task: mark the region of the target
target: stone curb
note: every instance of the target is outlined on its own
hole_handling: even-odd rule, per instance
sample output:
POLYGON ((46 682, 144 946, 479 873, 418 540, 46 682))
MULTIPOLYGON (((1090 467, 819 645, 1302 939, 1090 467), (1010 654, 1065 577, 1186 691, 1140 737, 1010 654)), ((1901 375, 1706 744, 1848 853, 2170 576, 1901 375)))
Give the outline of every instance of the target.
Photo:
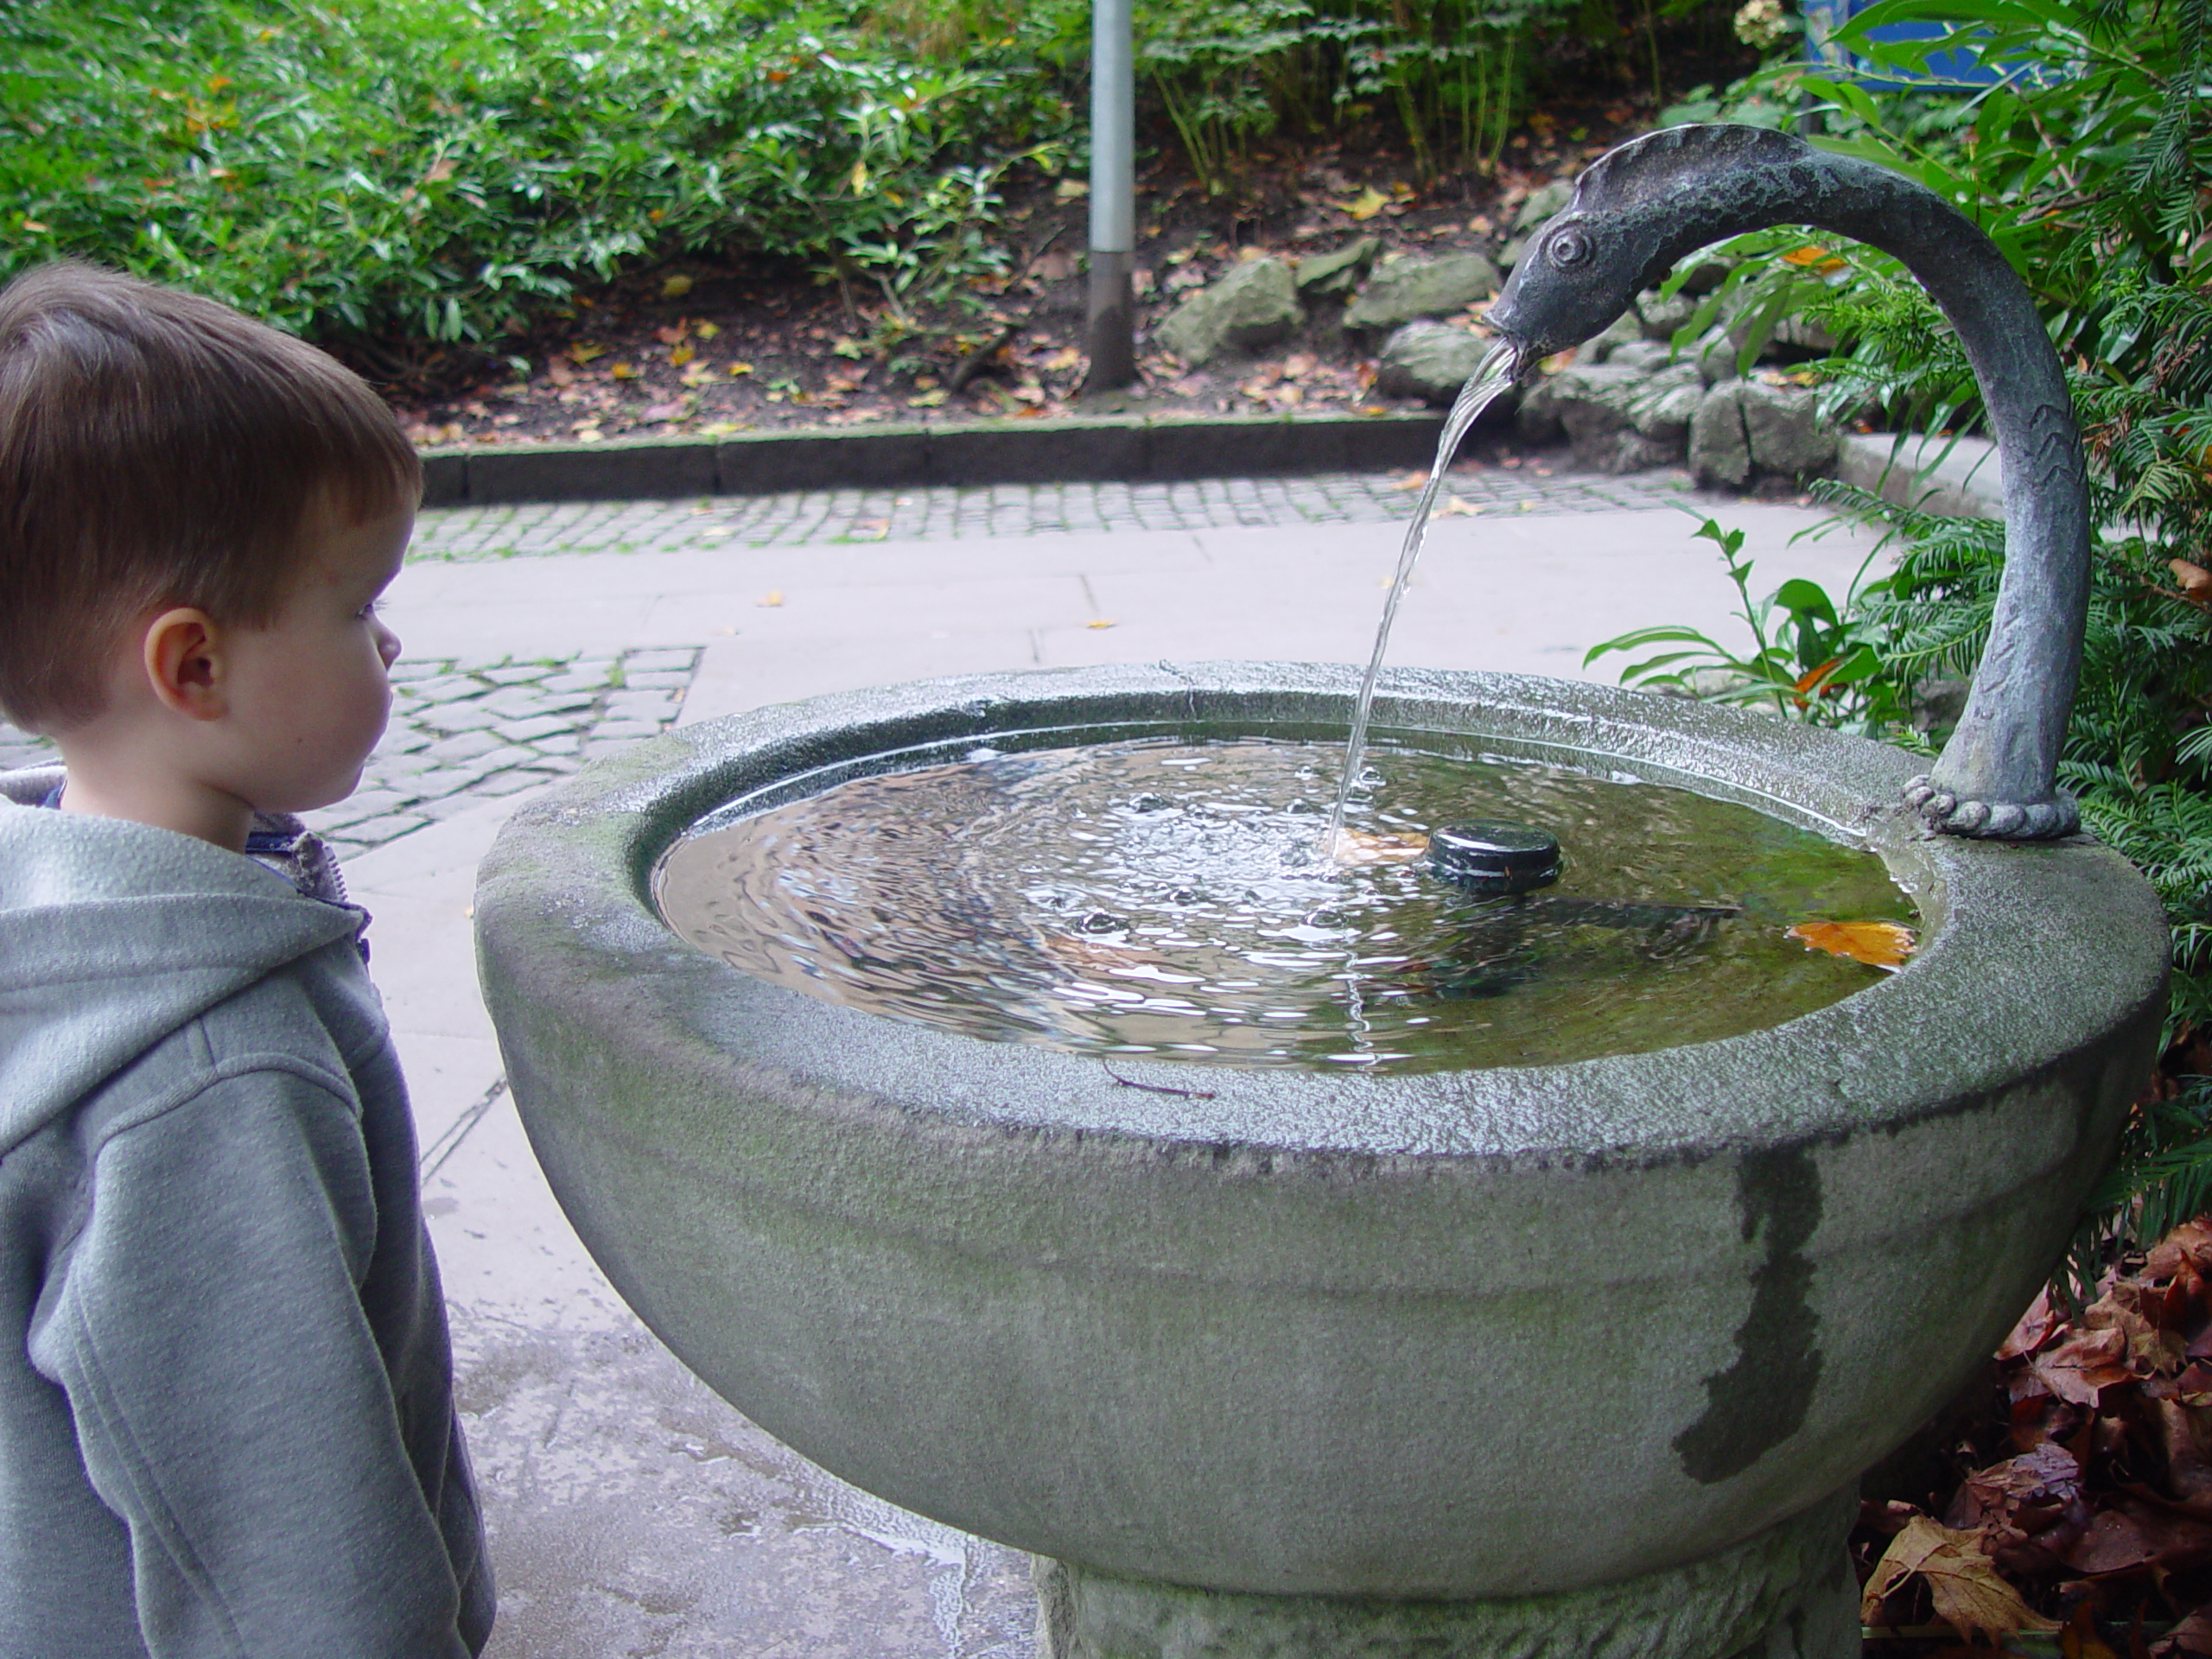
POLYGON ((1992 440, 1977 437, 1948 438, 1923 434, 1845 434, 1840 441, 1836 469, 1838 478, 1895 504, 1946 517, 2001 518, 2004 515, 2001 460, 1992 440))
POLYGON ((571 500, 668 499, 697 495, 748 495, 823 489, 1090 481, 1166 482, 1208 478, 1363 471, 1429 465, 1442 429, 1441 414, 1422 413, 1349 416, 1204 419, 1154 416, 885 425, 860 429, 740 435, 717 440, 643 441, 502 448, 457 448, 424 450, 425 507, 571 500))

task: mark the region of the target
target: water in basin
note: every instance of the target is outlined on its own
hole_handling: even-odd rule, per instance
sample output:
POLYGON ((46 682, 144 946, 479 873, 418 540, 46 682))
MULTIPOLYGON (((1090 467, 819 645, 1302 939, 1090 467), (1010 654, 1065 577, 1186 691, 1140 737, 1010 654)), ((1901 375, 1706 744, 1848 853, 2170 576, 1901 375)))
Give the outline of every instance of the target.
POLYGON ((1197 743, 1163 738, 1006 753, 981 749, 963 762, 857 779, 697 833, 674 847, 657 877, 662 912, 682 938, 751 975, 837 1002, 976 1036, 1083 1052, 1266 1067, 1411 1071, 1555 1063, 1724 1038, 1796 1017, 1878 982, 1879 969, 1806 948, 1786 931, 1805 921, 1910 920, 1912 910, 1878 859, 1747 808, 1676 789, 1520 761, 1376 745, 1346 810, 1354 862, 1319 855, 1344 751, 1334 744, 1246 739, 1197 743), (1421 855, 1430 830, 1470 818, 1542 825, 1561 842, 1560 880, 1538 892, 1486 899, 1435 876, 1421 855))

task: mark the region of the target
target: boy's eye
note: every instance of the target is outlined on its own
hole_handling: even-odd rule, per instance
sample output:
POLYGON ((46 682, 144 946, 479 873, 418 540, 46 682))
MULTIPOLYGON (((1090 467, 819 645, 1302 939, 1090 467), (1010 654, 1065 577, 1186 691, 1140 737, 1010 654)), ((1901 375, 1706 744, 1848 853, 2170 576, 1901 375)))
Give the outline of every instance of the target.
POLYGON ((380 597, 372 600, 363 606, 357 613, 363 620, 372 618, 379 612, 382 601, 380 597))

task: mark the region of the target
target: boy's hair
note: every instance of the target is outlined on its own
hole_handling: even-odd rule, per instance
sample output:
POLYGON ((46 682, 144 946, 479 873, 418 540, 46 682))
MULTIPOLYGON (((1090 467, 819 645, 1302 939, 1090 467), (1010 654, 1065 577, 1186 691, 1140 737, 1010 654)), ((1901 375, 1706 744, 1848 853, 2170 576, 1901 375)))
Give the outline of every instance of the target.
POLYGON ((29 728, 63 729, 100 712, 105 675, 119 630, 153 608, 190 605, 233 626, 257 627, 275 620, 297 566, 307 513, 321 499, 355 523, 419 499, 421 464, 391 412, 363 381, 321 351, 216 302, 69 261, 29 271, 0 292, 0 712, 29 728))

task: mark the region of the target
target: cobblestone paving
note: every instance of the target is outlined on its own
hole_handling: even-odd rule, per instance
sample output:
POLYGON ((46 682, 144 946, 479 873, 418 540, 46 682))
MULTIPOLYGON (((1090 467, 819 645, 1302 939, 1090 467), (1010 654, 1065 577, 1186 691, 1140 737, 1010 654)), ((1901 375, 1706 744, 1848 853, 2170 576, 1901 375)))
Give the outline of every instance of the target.
MULTIPOLYGON (((531 662, 403 661, 394 666, 392 719, 355 792, 344 803, 306 815, 342 859, 382 844, 481 800, 506 796, 565 774, 598 753, 666 729, 677 717, 700 659, 698 647, 650 649, 531 662)), ((51 759, 51 745, 0 725, 0 770, 51 759)))
POLYGON ((664 730, 675 721, 698 664, 699 647, 639 649, 613 654, 527 662, 402 661, 394 666, 391 725, 365 768, 360 786, 346 801, 306 816, 342 857, 377 846, 484 799, 509 795, 567 773, 600 753, 664 730))
MULTIPOLYGON (((1150 484, 1084 483, 812 492, 667 501, 533 504, 427 511, 418 521, 411 557, 455 560, 496 559, 555 553, 641 552, 725 544, 762 546, 887 540, 945 540, 1071 532, 1379 522, 1406 518, 1411 500, 1408 474, 1383 472, 1150 484)), ((1689 498, 1693 482, 1678 468, 1611 478, 1526 461, 1517 467, 1463 463, 1451 470, 1443 501, 1449 511, 1574 512, 1662 507, 1689 498)))

